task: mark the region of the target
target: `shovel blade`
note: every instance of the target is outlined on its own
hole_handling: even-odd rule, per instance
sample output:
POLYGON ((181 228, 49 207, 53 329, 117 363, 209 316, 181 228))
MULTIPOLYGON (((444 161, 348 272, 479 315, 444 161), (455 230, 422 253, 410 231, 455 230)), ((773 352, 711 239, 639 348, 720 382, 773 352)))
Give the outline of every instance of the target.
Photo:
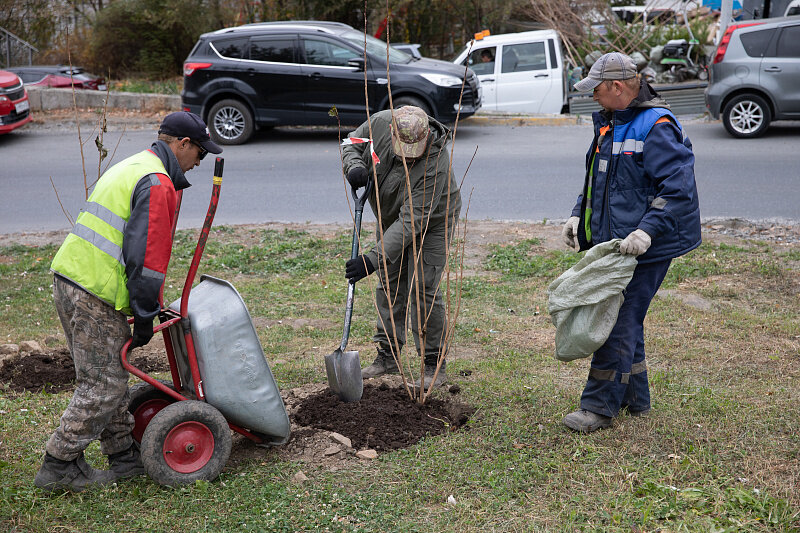
POLYGON ((325 364, 329 387, 343 402, 355 402, 361 399, 363 392, 363 382, 358 351, 348 351, 342 352, 339 348, 332 353, 325 356, 325 364))

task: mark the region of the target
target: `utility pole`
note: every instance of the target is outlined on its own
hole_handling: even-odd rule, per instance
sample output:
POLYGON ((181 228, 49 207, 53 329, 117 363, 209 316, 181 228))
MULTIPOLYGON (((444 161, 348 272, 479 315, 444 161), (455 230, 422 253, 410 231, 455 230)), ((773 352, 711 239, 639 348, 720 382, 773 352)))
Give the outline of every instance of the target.
POLYGON ((719 20, 719 28, 716 36, 715 43, 718 45, 728 26, 732 20, 732 12, 733 0, 721 0, 721 12, 719 20))

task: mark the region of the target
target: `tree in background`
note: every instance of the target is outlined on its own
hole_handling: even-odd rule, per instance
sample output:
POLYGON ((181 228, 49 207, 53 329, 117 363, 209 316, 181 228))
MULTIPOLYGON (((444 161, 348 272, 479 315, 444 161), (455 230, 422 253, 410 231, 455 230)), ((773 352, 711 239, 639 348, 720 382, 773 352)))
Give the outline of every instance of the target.
POLYGON ((0 26, 41 50, 50 46, 53 35, 56 31, 61 13, 57 10, 52 9, 51 0, 0 0, 0 26))
POLYGON ((153 78, 173 77, 180 74, 183 61, 187 56, 201 33, 218 29, 215 13, 204 0, 117 0, 97 14, 89 44, 88 66, 102 73, 109 69, 113 75, 126 74, 143 74, 153 78))
POLYGON ((236 12, 234 19, 236 24, 282 20, 302 20, 311 19, 344 22, 358 29, 364 29, 364 12, 366 8, 367 32, 385 39, 388 25, 389 39, 393 42, 412 42, 421 44, 424 55, 443 58, 453 54, 455 49, 471 38, 475 32, 488 29, 495 33, 528 29, 512 22, 529 0, 388 0, 391 17, 387 17, 387 0, 343 0, 328 2, 309 0, 261 0, 257 2, 238 0, 233 6, 236 12))
POLYGON ((69 56, 73 62, 96 72, 121 77, 140 74, 153 78, 180 76, 182 63, 201 33, 239 24, 267 21, 316 19, 343 22, 363 30, 366 10, 367 32, 395 42, 421 43, 423 55, 447 59, 477 32, 486 29, 496 33, 533 29, 523 9, 532 0, 387 0, 286 0, 0 0, 0 25, 40 48, 36 62, 66 63, 69 56))

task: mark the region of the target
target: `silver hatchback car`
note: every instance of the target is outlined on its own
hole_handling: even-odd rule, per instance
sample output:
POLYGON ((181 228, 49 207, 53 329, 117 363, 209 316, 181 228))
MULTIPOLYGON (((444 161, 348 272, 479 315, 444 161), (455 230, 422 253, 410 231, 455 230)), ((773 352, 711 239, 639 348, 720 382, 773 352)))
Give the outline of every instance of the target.
POLYGON ((749 21, 729 26, 720 42, 710 70, 709 84, 705 91, 706 106, 715 119, 721 117, 725 128, 733 137, 750 138, 763 134, 773 120, 800 120, 800 16, 786 17, 749 21))

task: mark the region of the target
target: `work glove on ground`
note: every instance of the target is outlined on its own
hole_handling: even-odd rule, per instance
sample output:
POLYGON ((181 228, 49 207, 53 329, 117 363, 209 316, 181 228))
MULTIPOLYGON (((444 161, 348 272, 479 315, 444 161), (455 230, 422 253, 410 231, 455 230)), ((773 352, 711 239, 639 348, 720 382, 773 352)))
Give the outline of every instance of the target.
POLYGON ((346 262, 346 271, 345 276, 351 283, 355 283, 375 271, 375 269, 370 260, 363 255, 359 255, 359 256, 346 262))
POLYGON ((357 166, 350 169, 347 174, 346 177, 347 180, 354 189, 356 189, 367 186, 368 181, 368 173, 366 168, 357 166))
POLYGON ((564 225, 562 229, 562 237, 565 244, 569 247, 577 250, 580 247, 577 239, 579 222, 580 222, 580 218, 575 216, 571 216, 564 225))
POLYGON ((130 349, 136 348, 148 344, 153 336, 153 325, 152 320, 148 321, 134 321, 133 338, 130 349))
POLYGON ((645 253, 651 244, 651 238, 647 233, 640 229, 636 229, 627 236, 620 244, 620 253, 637 256, 645 253))

